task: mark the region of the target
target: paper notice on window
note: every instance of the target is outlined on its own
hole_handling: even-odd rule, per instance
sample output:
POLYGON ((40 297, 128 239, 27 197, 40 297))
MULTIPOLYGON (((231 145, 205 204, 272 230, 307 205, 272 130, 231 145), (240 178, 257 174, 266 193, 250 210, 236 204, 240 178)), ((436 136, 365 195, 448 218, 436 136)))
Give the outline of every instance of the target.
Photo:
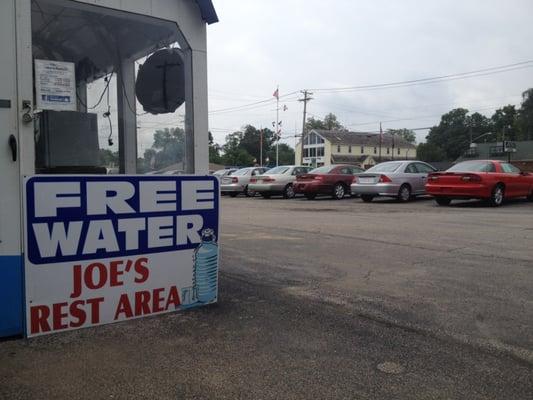
POLYGON ((45 60, 35 60, 36 108, 43 110, 73 111, 77 110, 76 98, 75 63, 45 60))

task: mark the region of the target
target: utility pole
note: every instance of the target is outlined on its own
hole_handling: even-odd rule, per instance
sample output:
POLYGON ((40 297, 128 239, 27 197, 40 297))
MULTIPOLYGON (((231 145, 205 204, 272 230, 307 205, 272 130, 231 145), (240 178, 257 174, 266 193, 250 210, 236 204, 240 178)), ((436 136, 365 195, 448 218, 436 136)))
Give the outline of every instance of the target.
POLYGON ((304 103, 303 114, 303 124, 302 128, 301 147, 301 164, 303 167, 304 151, 304 142, 306 138, 306 118, 307 102, 313 99, 309 96, 314 94, 306 90, 300 92, 303 93, 304 97, 305 98, 297 100, 304 103))
POLYGON ((276 94, 277 92, 276 101, 276 125, 275 129, 276 145, 276 166, 280 165, 279 164, 279 139, 280 141, 279 132, 279 84, 277 87, 276 94))
POLYGON ((382 156, 382 144, 383 136, 382 125, 380 121, 380 129, 379 146, 379 162, 381 162, 382 156))
POLYGON ((262 168, 263 164, 263 129, 261 125, 260 132, 260 165, 262 168))

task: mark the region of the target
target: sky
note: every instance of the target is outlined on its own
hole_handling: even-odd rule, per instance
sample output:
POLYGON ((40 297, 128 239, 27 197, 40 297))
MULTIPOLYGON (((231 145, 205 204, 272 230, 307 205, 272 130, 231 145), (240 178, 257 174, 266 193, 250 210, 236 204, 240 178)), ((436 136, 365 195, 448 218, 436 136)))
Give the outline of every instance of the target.
POLYGON ((225 136, 249 124, 271 128, 276 118, 276 104, 273 93, 279 84, 280 107, 287 106, 287 110, 279 112, 282 123, 282 141, 294 146, 296 134, 301 132, 303 112, 300 90, 309 89, 313 94, 308 106, 308 116, 319 118, 330 112, 335 113, 342 124, 352 131, 378 132, 381 120, 383 129, 402 128, 416 129, 418 143, 425 140, 428 127, 438 124, 441 115, 454 108, 461 107, 489 116, 498 108, 507 104, 520 104, 522 91, 533 86, 533 1, 529 0, 401 0, 332 0, 328 1, 310 0, 213 0, 220 22, 208 26, 209 127, 217 143, 224 144, 225 136), (400 87, 338 91, 330 89, 381 84, 456 74, 525 62, 532 61, 498 73, 480 74, 472 77, 400 87), (246 107, 242 106, 261 101, 265 102, 246 107))

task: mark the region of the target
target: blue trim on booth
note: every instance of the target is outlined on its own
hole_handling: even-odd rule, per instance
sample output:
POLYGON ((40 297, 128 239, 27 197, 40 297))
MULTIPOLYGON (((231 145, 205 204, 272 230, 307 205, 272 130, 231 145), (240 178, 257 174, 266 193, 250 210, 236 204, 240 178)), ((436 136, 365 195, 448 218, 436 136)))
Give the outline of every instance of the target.
POLYGON ((23 256, 0 256, 0 337, 5 337, 19 335, 23 335, 24 324, 23 301, 23 256))
POLYGON ((202 18, 207 24, 211 24, 214 23, 219 22, 219 20, 215 9, 213 4, 211 0, 196 0, 201 12, 202 18))

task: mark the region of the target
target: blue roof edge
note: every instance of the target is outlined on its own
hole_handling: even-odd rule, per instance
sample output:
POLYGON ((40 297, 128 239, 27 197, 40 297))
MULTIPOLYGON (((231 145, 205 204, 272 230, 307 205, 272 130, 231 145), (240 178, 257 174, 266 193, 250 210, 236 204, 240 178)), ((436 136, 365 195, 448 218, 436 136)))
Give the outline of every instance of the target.
POLYGON ((211 0, 196 0, 201 12, 202 18, 207 24, 210 24, 219 22, 219 20, 214 6, 211 0))

